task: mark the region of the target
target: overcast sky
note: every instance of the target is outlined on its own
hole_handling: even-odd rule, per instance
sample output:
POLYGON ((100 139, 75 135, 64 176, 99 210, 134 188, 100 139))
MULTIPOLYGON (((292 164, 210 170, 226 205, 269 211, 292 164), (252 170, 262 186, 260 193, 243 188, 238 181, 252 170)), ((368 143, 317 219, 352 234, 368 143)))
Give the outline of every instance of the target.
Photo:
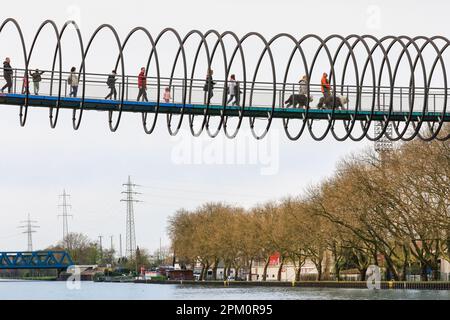
MULTIPOLYGON (((183 130, 177 138, 169 137, 163 116, 154 135, 148 136, 143 132, 139 115, 124 115, 118 133, 110 133, 105 113, 85 112, 81 130, 73 132, 70 112, 62 112, 57 129, 49 129, 48 111, 30 110, 26 128, 19 127, 18 108, 0 105, 0 250, 26 250, 26 238, 17 227, 29 212, 40 227, 34 235, 34 248, 44 248, 62 238, 62 222, 59 218, 58 196, 65 188, 71 197, 73 219, 69 220, 69 231, 85 233, 94 240, 101 234, 108 248, 112 235, 117 249, 119 233, 125 239, 125 206, 120 202, 122 185, 130 174, 135 183, 141 185, 139 199, 144 202, 135 207, 137 244, 153 251, 158 247, 160 237, 167 245, 166 220, 179 208, 194 208, 208 201, 225 201, 249 207, 257 203, 302 193, 305 188, 332 174, 336 164, 342 157, 372 146, 368 141, 339 143, 331 138, 315 143, 307 134, 295 143, 286 138, 278 120, 271 134, 261 143, 250 137, 247 121, 238 139, 230 141, 221 136, 216 140, 190 137, 186 118, 183 130)), ((291 33, 298 38, 311 32, 323 36, 332 34, 415 35, 448 35, 448 16, 450 6, 448 1, 376 1, 350 0, 344 1, 254 0, 126 1, 61 1, 39 0, 41 1, 11 2, 0 11, 0 21, 12 16, 20 22, 29 46, 35 31, 45 18, 55 20, 60 27, 68 18, 78 20, 85 42, 100 23, 114 24, 122 39, 134 26, 145 26, 156 36, 165 27, 172 27, 184 34, 193 29, 204 31, 211 29, 234 31, 241 36, 250 31, 258 31, 268 38, 279 32, 291 33)), ((118 54, 108 33, 96 41, 88 62, 88 71, 108 73, 118 54)), ((14 30, 10 28, 0 35, 0 59, 11 55, 14 67, 24 67, 14 30)), ((48 54, 54 50, 54 36, 49 29, 42 36, 32 61, 32 67, 48 68, 51 62, 48 54)), ((145 38, 136 37, 127 53, 127 69, 133 74, 142 65, 148 49, 145 38)), ((63 40, 64 68, 76 65, 79 52, 73 32, 63 40)), ((169 43, 164 52, 172 52, 169 43)))

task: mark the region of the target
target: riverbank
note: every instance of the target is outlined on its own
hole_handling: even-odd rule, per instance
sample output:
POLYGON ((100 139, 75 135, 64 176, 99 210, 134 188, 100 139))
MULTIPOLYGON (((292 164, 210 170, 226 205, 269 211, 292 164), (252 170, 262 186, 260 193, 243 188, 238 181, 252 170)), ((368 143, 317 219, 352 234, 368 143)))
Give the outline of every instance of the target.
POLYGON ((53 276, 43 276, 41 277, 26 277, 8 278, 0 278, 0 281, 57 281, 58 279, 57 277, 53 276))
MULTIPOLYGON (((154 284, 171 285, 194 286, 223 287, 286 287, 309 288, 335 288, 358 289, 367 289, 367 282, 345 281, 336 282, 332 281, 313 281, 291 282, 277 282, 271 281, 265 282, 259 281, 255 282, 237 281, 182 281, 184 280, 176 281, 135 280, 132 282, 139 284, 154 284)), ((384 281, 380 283, 381 289, 386 290, 392 289, 415 290, 450 290, 450 282, 404 282, 384 281)))

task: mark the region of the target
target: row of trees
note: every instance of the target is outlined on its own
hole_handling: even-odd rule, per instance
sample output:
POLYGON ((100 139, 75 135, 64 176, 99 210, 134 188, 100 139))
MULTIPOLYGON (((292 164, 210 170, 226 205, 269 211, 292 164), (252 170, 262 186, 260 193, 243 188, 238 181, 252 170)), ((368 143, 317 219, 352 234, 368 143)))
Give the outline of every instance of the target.
POLYGON ((240 207, 221 203, 206 204, 193 211, 179 210, 169 221, 169 232, 174 250, 180 262, 189 265, 200 263, 202 267, 201 279, 205 278, 207 271, 213 269, 213 277, 217 279, 217 267, 221 261, 225 266, 225 275, 230 269, 250 271, 255 261, 264 261, 263 281, 266 279, 270 258, 275 252, 280 254, 281 263, 278 274, 280 280, 283 266, 289 262, 295 266, 299 281, 301 268, 309 259, 318 269, 317 281, 329 277, 322 272, 331 269, 333 278, 338 279, 343 270, 358 269, 363 281, 369 265, 380 265, 389 279, 405 280, 408 273, 420 274, 422 280, 427 281, 431 269, 432 279, 438 279, 441 259, 450 260, 450 143, 413 141, 405 144, 393 151, 380 156, 368 151, 345 160, 339 164, 334 175, 319 185, 309 188, 301 197, 266 203, 247 210, 240 207))
POLYGON ((78 265, 93 265, 103 263, 111 263, 115 254, 114 250, 101 249, 98 243, 90 239, 85 235, 81 233, 69 233, 64 239, 60 241, 54 246, 47 249, 52 250, 63 250, 67 251, 70 255, 73 261, 78 265))

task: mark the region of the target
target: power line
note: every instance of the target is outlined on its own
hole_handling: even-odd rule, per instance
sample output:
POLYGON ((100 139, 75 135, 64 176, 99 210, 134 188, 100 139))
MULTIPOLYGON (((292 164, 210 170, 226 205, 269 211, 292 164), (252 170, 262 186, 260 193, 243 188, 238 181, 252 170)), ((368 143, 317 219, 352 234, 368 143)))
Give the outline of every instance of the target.
POLYGON ((140 195, 142 193, 135 192, 133 189, 140 186, 139 185, 133 184, 129 175, 128 182, 123 184, 124 187, 126 187, 126 191, 121 192, 126 195, 126 199, 122 199, 121 202, 126 202, 126 212, 127 210, 126 217, 126 257, 132 260, 136 250, 136 239, 135 230, 134 207, 134 203, 142 202, 134 198, 136 195, 140 195))
POLYGON ((23 232, 21 233, 26 234, 27 234, 27 238, 28 242, 27 250, 28 252, 32 252, 33 250, 32 238, 32 234, 37 232, 36 231, 32 229, 37 228, 39 228, 39 226, 33 224, 38 222, 30 219, 30 214, 28 214, 28 218, 26 221, 22 221, 20 222, 25 224, 20 226, 17 228, 22 228, 27 229, 23 232))
POLYGON ((58 215, 58 217, 62 217, 63 219, 63 241, 65 240, 69 232, 68 223, 68 218, 69 216, 73 218, 73 215, 69 215, 68 212, 68 208, 69 208, 73 207, 69 204, 67 199, 71 196, 65 192, 67 191, 64 190, 62 195, 60 195, 60 200, 62 197, 62 204, 59 205, 60 208, 62 208, 62 214, 58 215))
POLYGON ((177 188, 165 187, 157 186, 159 187, 151 186, 143 186, 143 188, 160 190, 165 191, 178 191, 184 193, 206 194, 211 195, 224 196, 224 195, 232 197, 238 197, 242 198, 261 199, 271 197, 274 195, 270 195, 258 194, 259 195, 253 194, 254 195, 249 194, 235 193, 224 192, 221 190, 214 192, 202 190, 195 190, 191 188, 190 189, 186 188, 177 188))

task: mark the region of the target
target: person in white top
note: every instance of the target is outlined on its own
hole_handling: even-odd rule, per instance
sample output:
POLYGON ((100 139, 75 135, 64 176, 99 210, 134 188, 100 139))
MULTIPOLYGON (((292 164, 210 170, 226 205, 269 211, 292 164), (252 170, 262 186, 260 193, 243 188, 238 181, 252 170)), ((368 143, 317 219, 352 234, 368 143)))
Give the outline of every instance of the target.
POLYGON ((300 83, 300 87, 299 94, 301 95, 308 96, 308 78, 305 74, 301 80, 300 79, 299 85, 300 83))
POLYGON ((230 76, 230 79, 228 83, 228 90, 229 98, 227 102, 227 105, 234 100, 233 105, 237 105, 238 104, 237 95, 237 84, 235 75, 234 74, 230 76))

